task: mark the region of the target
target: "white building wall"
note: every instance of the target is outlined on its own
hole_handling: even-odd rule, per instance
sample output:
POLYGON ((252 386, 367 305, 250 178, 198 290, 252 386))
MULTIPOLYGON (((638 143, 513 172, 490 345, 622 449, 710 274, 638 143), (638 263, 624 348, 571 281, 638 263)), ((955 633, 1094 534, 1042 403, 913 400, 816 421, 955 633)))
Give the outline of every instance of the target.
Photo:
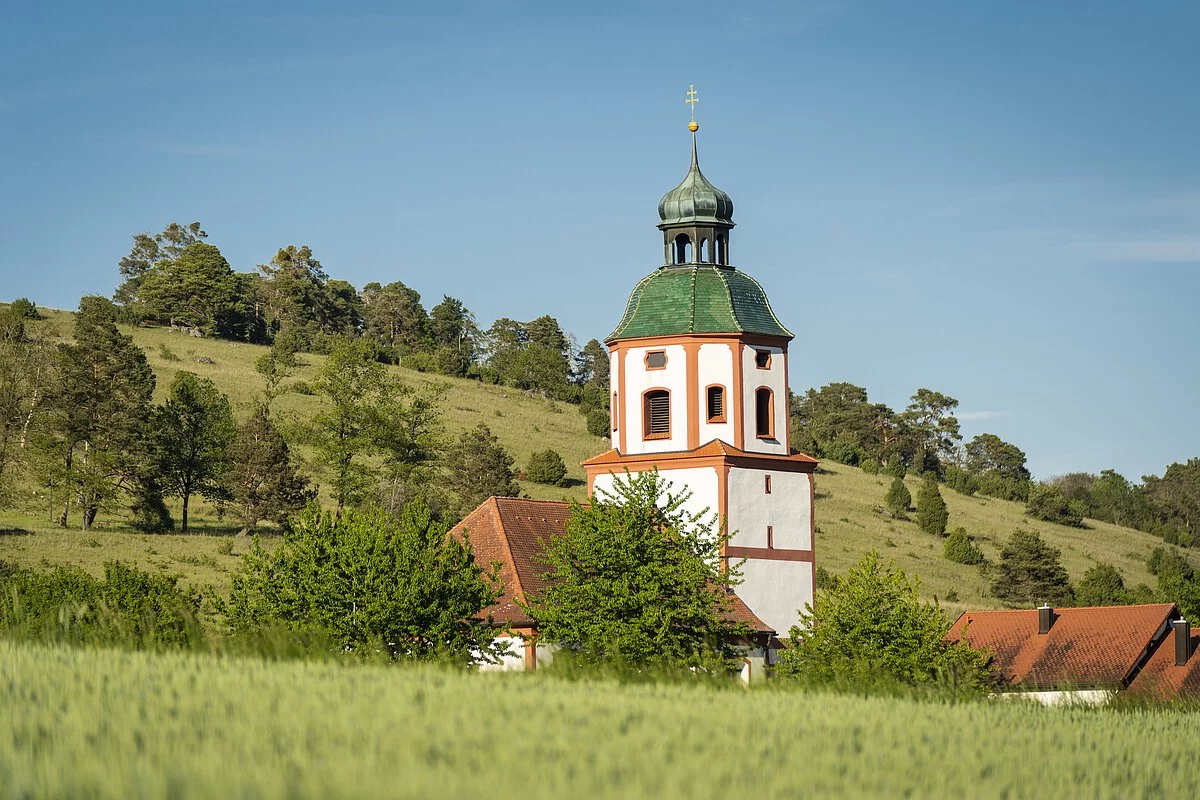
POLYGON ((611 438, 611 447, 619 450, 620 446, 620 418, 617 400, 621 395, 619 364, 619 354, 615 351, 610 354, 610 384, 612 397, 610 397, 610 427, 612 431, 611 438))
POLYGON ((772 526, 774 548, 812 550, 811 478, 810 474, 733 467, 728 472, 728 506, 726 514, 730 531, 734 533, 729 544, 736 546, 767 547, 767 527, 772 526), (765 479, 768 474, 771 478, 772 493, 765 492, 765 479))
POLYGON ((498 663, 481 663, 479 667, 480 671, 521 671, 525 670, 524 653, 525 640, 518 636, 503 636, 496 638, 496 642, 504 647, 501 659, 498 663))
POLYGON ((781 636, 787 636, 791 626, 799 624, 799 612, 805 605, 813 603, 813 564, 808 562, 758 559, 747 559, 742 566, 742 583, 736 587, 736 592, 753 612, 781 636))
POLYGON ((742 346, 741 351, 743 378, 743 407, 745 411, 743 422, 744 446, 745 451, 788 455, 787 437, 787 394, 785 362, 786 357, 780 347, 742 346), (760 439, 756 437, 755 392, 761 386, 769 387, 774 393, 774 439, 760 439), (757 350, 766 350, 772 353, 769 369, 760 369, 756 364, 756 354, 757 350))
POLYGON ((699 347, 697 360, 698 374, 694 379, 698 385, 699 407, 693 410, 699 421, 699 445, 705 444, 715 439, 719 439, 731 445, 735 445, 734 434, 735 419, 733 415, 734 399, 737 388, 733 384, 733 351, 729 343, 704 344, 699 347), (725 423, 710 424, 707 420, 707 387, 713 384, 719 384, 725 388, 725 423))
POLYGON ((622 454, 636 454, 687 450, 687 370, 685 349, 681 344, 655 347, 636 347, 624 352, 625 384, 621 397, 625 407, 626 447, 622 454), (656 388, 667 389, 670 393, 671 425, 669 438, 643 440, 643 392, 656 388), (663 369, 647 369, 645 362, 646 354, 653 350, 665 350, 667 362, 663 369))
MULTIPOLYGON (((667 492, 677 495, 690 489, 691 496, 682 509, 691 515, 704 514, 704 521, 711 523, 716 527, 719 508, 719 493, 717 470, 712 467, 695 467, 685 469, 663 470, 659 472, 667 483, 667 492)), ((613 485, 617 476, 611 473, 596 476, 593 483, 593 496, 602 500, 613 492, 613 485)))

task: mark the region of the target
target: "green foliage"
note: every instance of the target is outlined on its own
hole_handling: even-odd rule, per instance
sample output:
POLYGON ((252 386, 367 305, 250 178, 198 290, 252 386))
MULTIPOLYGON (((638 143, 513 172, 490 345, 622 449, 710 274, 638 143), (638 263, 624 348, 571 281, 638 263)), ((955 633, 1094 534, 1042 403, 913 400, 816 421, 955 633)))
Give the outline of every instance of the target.
POLYGON ((714 529, 711 520, 683 511, 689 495, 672 495, 658 473, 654 471, 616 479, 612 495, 602 493, 587 506, 574 503, 563 535, 552 538, 543 553, 546 587, 540 595, 528 598, 528 611, 538 624, 540 639, 560 644, 582 661, 633 666, 690 667, 737 666, 735 639, 750 632, 727 616, 730 602, 728 585, 738 580, 737 570, 725 567, 720 550, 728 537, 714 529))
POLYGON ((252 296, 244 276, 236 275, 218 248, 210 244, 198 241, 184 248, 176 257, 159 261, 142 276, 137 296, 137 313, 140 318, 200 329, 210 335, 257 341, 252 296))
POLYGON ((266 321, 270 331, 276 335, 285 334, 298 337, 311 348, 324 339, 341 337, 357 333, 361 329, 363 305, 353 286, 344 281, 330 279, 308 246, 289 245, 278 251, 269 264, 258 266, 264 276, 259 285, 259 295, 266 308, 266 321))
POLYGON ((499 652, 493 641, 496 631, 480 614, 500 596, 498 564, 485 568, 476 562, 468 539, 448 536, 446 527, 435 521, 425 504, 415 500, 394 517, 380 510, 362 511, 348 509, 338 518, 312 505, 291 523, 281 546, 269 555, 256 541, 233 580, 228 618, 233 632, 244 635, 279 626, 295 635, 316 630, 340 646, 366 656, 381 649, 393 658, 427 660, 446 657, 464 665, 491 659, 499 652))
POLYGON ((516 388, 541 391, 551 397, 566 398, 571 371, 569 342, 555 318, 548 316, 542 316, 528 323, 522 323, 506 318, 499 318, 487 332, 487 364, 495 373, 499 381, 516 388))
POLYGON ((818 595, 815 606, 808 606, 801 614, 801 624, 790 631, 792 646, 781 652, 777 674, 811 684, 855 689, 866 686, 943 684, 967 691, 982 691, 988 684, 987 657, 962 644, 942 640, 951 623, 939 606, 919 600, 919 581, 912 581, 893 564, 881 564, 877 552, 871 551, 839 581, 835 588, 818 595))
POLYGON ((874 475, 879 473, 880 469, 879 463, 873 458, 865 458, 859 465, 860 469, 867 474, 874 475))
POLYGON ((1175 541, 1185 541, 1190 545, 1200 540, 1200 462, 1200 458, 1192 458, 1184 463, 1174 463, 1167 467, 1162 477, 1148 476, 1144 478, 1145 494, 1151 505, 1156 525, 1160 529, 1176 531, 1175 541))
POLYGON ((907 473, 907 468, 903 459, 898 456, 894 455, 889 459, 885 470, 886 474, 895 478, 903 479, 907 473))
POLYGON ((1027 504, 1027 513, 1036 519, 1074 527, 1081 527, 1083 522, 1081 510, 1076 503, 1069 502, 1058 487, 1047 484, 1034 484, 1030 489, 1027 504))
POLYGON ((207 234, 196 221, 186 225, 173 222, 168 224, 162 233, 152 236, 145 232, 133 235, 133 246, 129 254, 119 261, 118 267, 123 280, 114 295, 114 301, 121 306, 122 316, 126 322, 138 323, 147 316, 140 300, 140 287, 153 269, 181 255, 186 248, 205 239, 207 234))
POLYGON ((228 398, 218 390, 211 380, 181 371, 176 374, 166 401, 156 414, 154 424, 156 477, 167 496, 179 496, 182 501, 181 531, 187 533, 190 496, 196 492, 209 499, 223 499, 227 496, 224 480, 228 467, 227 451, 236 434, 236 427, 228 398))
POLYGON ((965 528, 957 527, 946 539, 943 546, 943 554, 946 559, 953 562, 966 565, 979 565, 985 560, 980 546, 967 534, 965 528))
POLYGON ((32 301, 25 297, 21 297, 12 301, 9 305, 8 312, 18 319, 25 320, 37 320, 41 318, 36 306, 32 301))
POLYGON ((309 489, 307 480, 296 467, 288 445, 271 418, 265 406, 258 406, 248 419, 239 426, 228 453, 229 469, 225 477, 226 488, 244 532, 252 531, 262 519, 272 520, 282 525, 288 515, 302 508, 315 497, 315 490, 309 489))
POLYGON ((566 481, 566 467, 561 455, 551 449, 533 453, 530 457, 526 471, 526 479, 537 483, 555 486, 564 486, 566 481))
POLYGON ((200 597, 177 587, 177 578, 147 573, 119 560, 105 563, 103 581, 77 568, 60 566, 45 572, 0 567, 0 633, 8 637, 47 642, 78 644, 117 645, 131 648, 195 646, 203 642, 199 624, 200 597))
POLYGON ((1036 532, 1017 529, 1000 551, 1000 557, 991 589, 993 596, 1011 606, 1029 606, 1044 602, 1059 606, 1071 605, 1073 593, 1067 572, 1060 563, 1060 550, 1049 545, 1036 532))
POLYGON ((447 488, 459 498, 460 510, 465 513, 473 509, 488 497, 497 496, 516 497, 521 493, 513 469, 514 460, 486 425, 480 422, 474 429, 463 432, 458 441, 447 450, 444 461, 445 471, 443 481, 447 488))
POLYGON ((915 444, 913 464, 920 466, 919 472, 939 470, 939 462, 949 462, 956 445, 962 439, 958 421, 952 411, 959 405, 956 399, 932 390, 921 388, 912 395, 910 404, 899 417, 912 433, 915 444))
POLYGON ((824 590, 831 590, 836 588, 840 581, 839 577, 822 566, 817 566, 814 575, 815 588, 819 591, 824 590))
POLYGON ((852 466, 858 465, 861 455, 861 451, 857 445, 852 442, 839 438, 825 445, 822 451, 824 456, 834 461, 852 466))
POLYGON ((945 467, 945 482, 950 488, 959 493, 968 496, 974 495, 979 489, 979 480, 964 469, 952 464, 945 467))
POLYGON ((925 532, 940 536, 944 535, 948 520, 948 509, 941 495, 936 478, 929 474, 923 481, 917 500, 917 518, 918 526, 925 532))
POLYGON ((1190 619, 1200 619, 1200 577, 1189 561, 1177 550, 1173 548, 1156 547, 1147 561, 1148 570, 1157 578, 1159 595, 1179 606, 1184 615, 1190 619))
POLYGON ((904 519, 912 501, 911 494, 901 477, 895 477, 892 482, 885 497, 885 504, 894 517, 904 519))
POLYGON ((15 502, 17 482, 29 466, 29 429, 44 396, 52 368, 52 349, 48 327, 30 318, 28 309, 23 309, 15 302, 8 307, 0 310, 0 509, 8 508, 15 502))
POLYGON ((1132 602, 1131 594, 1127 590, 1121 573, 1114 565, 1101 563, 1088 569, 1078 584, 1075 591, 1075 602, 1081 606, 1103 606, 1124 605, 1132 602))
POLYGON ((594 407, 589 409, 585 412, 587 428, 588 432, 595 436, 603 438, 607 438, 610 434, 611 413, 608 409, 600 407, 594 407))

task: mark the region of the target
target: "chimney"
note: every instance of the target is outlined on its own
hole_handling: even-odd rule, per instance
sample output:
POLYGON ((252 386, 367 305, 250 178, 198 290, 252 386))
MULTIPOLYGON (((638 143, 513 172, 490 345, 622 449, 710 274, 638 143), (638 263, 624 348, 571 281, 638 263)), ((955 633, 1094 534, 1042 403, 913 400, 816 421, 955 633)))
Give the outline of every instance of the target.
POLYGON ((1043 635, 1048 634, 1053 622, 1054 614, 1054 609, 1046 603, 1037 608, 1038 614, 1038 619, 1039 635, 1043 635))
POLYGON ((1175 648, 1175 666, 1184 666, 1192 654, 1191 649, 1191 641, 1190 624, 1188 620, 1184 619, 1180 619, 1172 621, 1172 626, 1174 630, 1175 648))

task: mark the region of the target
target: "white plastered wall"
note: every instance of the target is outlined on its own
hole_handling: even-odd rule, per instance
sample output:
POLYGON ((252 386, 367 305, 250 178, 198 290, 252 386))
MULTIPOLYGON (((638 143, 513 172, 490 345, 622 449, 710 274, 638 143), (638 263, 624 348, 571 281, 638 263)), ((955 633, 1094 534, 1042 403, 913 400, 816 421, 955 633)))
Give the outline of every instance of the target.
POLYGON ((733 534, 729 544, 747 547, 767 547, 767 525, 772 527, 773 547, 783 549, 812 550, 811 474, 731 467, 728 474, 728 493, 726 513, 729 529, 733 534), (765 492, 765 477, 771 476, 771 494, 765 492))
POLYGON ((525 645, 524 639, 518 636, 502 636, 496 638, 496 642, 504 648, 499 663, 481 662, 479 667, 480 671, 523 671, 525 667, 524 649, 525 645))
POLYGON ((788 401, 785 374, 785 355, 780 347, 752 346, 744 345, 741 349, 743 380, 743 407, 745 411, 743 422, 744 449, 748 451, 787 455, 787 405, 788 401), (756 435, 756 390, 763 386, 770 388, 774 396, 774 439, 759 439, 756 435), (756 353, 759 349, 771 352, 770 366, 766 369, 761 369, 756 364, 756 353))
POLYGON ((733 400, 736 389, 733 384, 733 353, 730 345, 726 343, 704 344, 699 347, 697 361, 698 375, 694 378, 698 385, 699 406, 691 411, 699 418, 699 445, 718 439, 734 445, 734 433, 733 400), (725 390, 725 423, 710 424, 707 420, 707 387, 714 384, 722 385, 725 390))
MULTIPOLYGON (((715 529, 719 509, 718 478, 716 469, 712 467, 695 467, 683 469, 660 470, 660 474, 667 483, 667 492, 674 495, 682 494, 685 490, 691 490, 691 496, 682 509, 691 515, 704 514, 704 521, 713 523, 715 529)), ((613 485, 617 475, 610 473, 596 476, 593 483, 593 496, 600 499, 613 493, 613 485)))
POLYGON ((610 422, 611 433, 611 445, 615 450, 620 448, 620 431, 618 426, 620 421, 616 399, 621 397, 621 389, 619 381, 619 355, 615 351, 610 354, 610 384, 612 397, 610 399, 610 413, 612 418, 610 422))
POLYGON ((681 344, 654 347, 636 347, 624 352, 624 387, 620 396, 624 404, 626 432, 626 447, 623 453, 634 454, 687 450, 687 370, 685 349, 681 344), (670 391, 670 438, 643 440, 643 393, 656 387, 670 391), (646 354, 653 350, 666 352, 667 363, 663 369, 647 369, 645 362, 646 354))
POLYGON ((759 559, 747 559, 742 566, 742 583, 736 587, 737 594, 755 614, 780 635, 786 637, 791 627, 799 624, 799 610, 813 601, 813 564, 809 562, 759 559))

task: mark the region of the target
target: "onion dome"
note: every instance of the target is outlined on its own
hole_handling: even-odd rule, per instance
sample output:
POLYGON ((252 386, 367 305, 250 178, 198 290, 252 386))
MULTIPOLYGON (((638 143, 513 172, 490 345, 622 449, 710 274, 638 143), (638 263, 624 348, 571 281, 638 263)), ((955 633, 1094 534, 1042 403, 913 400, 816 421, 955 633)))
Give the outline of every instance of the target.
POLYGON ((639 281, 628 299, 626 310, 618 326, 605 340, 609 343, 623 339, 696 334, 751 334, 789 338, 794 336, 776 317, 760 284, 744 272, 712 264, 693 264, 685 266, 662 267, 639 281))
POLYGON ((657 209, 661 220, 660 228, 674 225, 694 223, 714 223, 732 228, 733 203, 729 195, 717 188, 703 176, 698 165, 696 138, 693 130, 692 157, 690 169, 680 184, 663 196, 657 209))

